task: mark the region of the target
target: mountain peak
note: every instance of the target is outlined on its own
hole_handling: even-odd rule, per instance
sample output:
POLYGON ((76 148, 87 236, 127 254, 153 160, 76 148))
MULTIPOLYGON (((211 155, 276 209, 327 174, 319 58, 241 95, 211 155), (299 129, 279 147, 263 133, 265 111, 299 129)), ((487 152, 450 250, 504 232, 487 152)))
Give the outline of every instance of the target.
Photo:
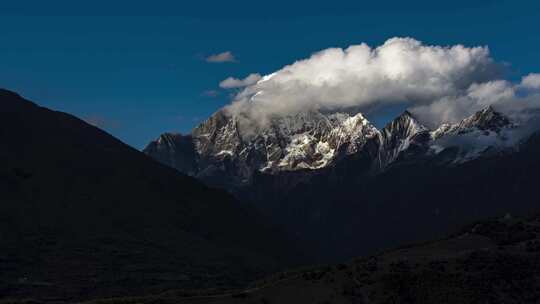
POLYGON ((429 130, 422 124, 421 124, 412 113, 406 110, 393 120, 384 127, 383 131, 393 133, 399 130, 402 130, 399 132, 404 132, 410 135, 429 130))
POLYGON ((437 129, 431 132, 432 138, 436 139, 448 135, 452 135, 468 133, 477 130, 487 133, 491 132, 498 133, 505 128, 511 127, 514 125, 507 116, 497 111, 490 105, 476 112, 470 116, 465 118, 459 122, 454 124, 443 124, 437 129))
POLYGON ((385 167, 396 159, 400 154, 402 152, 406 150, 412 145, 417 145, 425 141, 424 135, 428 133, 428 128, 419 122, 413 115, 413 114, 406 110, 400 115, 393 120, 384 127, 381 134, 381 143, 382 147, 379 152, 380 167, 385 167))
POLYGON ((492 112, 496 112, 492 105, 490 105, 488 106, 483 109, 477 112, 483 112, 487 113, 492 112))
POLYGON ((483 117, 489 119, 493 118, 494 117, 502 116, 504 115, 496 111, 495 110, 491 105, 488 106, 474 113, 471 117, 479 118, 483 117))
POLYGON ((501 113, 496 111, 491 105, 487 107, 478 111, 469 117, 462 120, 459 124, 460 129, 467 128, 476 128, 483 131, 490 131, 499 132, 502 128, 512 125, 511 121, 505 115, 501 113))
POLYGON ((166 142, 170 142, 168 141, 174 140, 174 139, 179 137, 182 136, 180 133, 171 133, 167 132, 162 134, 161 134, 157 140, 159 144, 166 142))
POLYGON ((409 111, 407 110, 406 110, 399 116, 414 118, 413 114, 409 111))

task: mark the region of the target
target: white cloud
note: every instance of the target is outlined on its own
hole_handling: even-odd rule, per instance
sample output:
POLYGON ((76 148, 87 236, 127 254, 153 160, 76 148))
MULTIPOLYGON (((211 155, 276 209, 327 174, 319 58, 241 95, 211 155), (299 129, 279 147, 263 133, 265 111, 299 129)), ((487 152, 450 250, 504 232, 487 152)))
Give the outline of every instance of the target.
POLYGON ((242 79, 236 79, 238 78, 229 77, 226 79, 220 82, 219 86, 224 89, 241 88, 253 85, 258 82, 261 78, 261 75, 257 73, 253 73, 242 79))
POLYGON ((252 116, 289 114, 312 109, 322 109, 333 110, 351 107, 357 107, 361 112, 373 107, 397 103, 424 105, 447 96, 457 96, 465 94, 473 83, 481 83, 495 79, 498 75, 498 66, 491 58, 487 47, 467 47, 460 45, 445 47, 424 45, 420 42, 411 38, 393 38, 376 48, 372 48, 365 44, 354 45, 345 49, 333 48, 323 50, 304 60, 300 60, 277 71, 248 86, 238 94, 228 110, 235 112, 239 111, 252 116))
POLYGON ((472 114, 477 111, 487 107, 487 106, 501 104, 516 98, 515 91, 515 86, 507 81, 501 80, 494 80, 478 84, 476 83, 471 84, 468 89, 461 94, 455 95, 444 96, 429 103, 418 105, 413 105, 411 111, 421 120, 431 126, 434 127, 443 122, 452 123, 472 114))
POLYGON ((207 57, 205 60, 210 63, 217 63, 232 62, 236 62, 236 59, 234 55, 230 51, 226 51, 218 54, 214 54, 207 57))
POLYGON ((414 106, 411 110, 419 119, 432 126, 436 126, 443 122, 455 122, 481 109, 491 106, 509 116, 515 122, 524 124, 533 119, 536 126, 540 107, 540 93, 532 91, 518 93, 524 88, 523 82, 516 84, 503 80, 495 80, 477 84, 472 84, 464 94, 455 96, 445 96, 432 102, 427 104, 414 106))
POLYGON ((540 89, 540 74, 535 73, 531 73, 524 77, 522 79, 520 87, 528 89, 540 89))
POLYGON ((412 38, 392 38, 380 46, 373 48, 365 44, 354 45, 344 49, 332 48, 323 50, 263 77, 255 73, 243 79, 228 78, 219 84, 223 88, 242 88, 235 96, 226 110, 242 119, 246 126, 264 123, 273 115, 285 115, 308 110, 332 110, 354 109, 368 115, 370 110, 398 103, 405 105, 425 123, 433 127, 443 122, 454 122, 490 105, 517 120, 526 120, 536 117, 540 110, 540 74, 528 74, 518 84, 502 79, 501 66, 493 60, 487 47, 443 46, 426 45, 412 38))

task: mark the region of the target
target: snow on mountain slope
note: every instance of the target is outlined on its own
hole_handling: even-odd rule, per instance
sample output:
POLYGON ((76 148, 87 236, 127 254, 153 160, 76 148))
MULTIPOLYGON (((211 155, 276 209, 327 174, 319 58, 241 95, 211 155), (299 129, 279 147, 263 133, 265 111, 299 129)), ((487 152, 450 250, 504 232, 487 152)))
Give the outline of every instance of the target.
POLYGON ((380 146, 378 159, 380 168, 383 168, 395 161, 399 154, 407 150, 413 145, 422 144, 426 142, 426 135, 429 134, 429 130, 423 125, 409 112, 406 111, 385 126, 380 134, 380 146))
POLYGON ((448 148, 452 148, 454 152, 452 163, 463 163, 487 154, 501 151, 511 147, 505 132, 518 127, 502 114, 496 111, 490 106, 475 113, 457 123, 451 124, 443 124, 438 128, 430 132, 431 141, 430 144, 430 151, 435 154, 439 154, 448 148))
MULTIPOLYGON (((377 134, 377 130, 359 113, 352 116, 346 113, 335 113, 328 115, 317 112, 311 112, 296 115, 291 117, 277 118, 271 122, 273 127, 263 132, 263 136, 270 138, 279 138, 277 142, 282 144, 274 152, 275 157, 269 158, 267 164, 262 170, 277 170, 315 169, 324 168, 344 154, 352 154, 359 150, 368 140, 377 134)), ((271 148, 274 143, 270 142, 271 148)))
POLYGON ((483 147, 472 152, 463 150, 454 156, 461 161, 477 157, 492 144, 484 138, 491 136, 503 137, 502 130, 513 126, 509 119, 489 106, 456 124, 445 124, 434 130, 430 130, 419 122, 410 112, 406 111, 385 126, 382 130, 378 130, 360 113, 308 111, 286 116, 275 116, 264 124, 255 123, 245 117, 229 114, 223 110, 217 112, 196 128, 188 136, 164 134, 158 140, 151 143, 144 151, 151 156, 184 172, 201 177, 216 176, 225 177, 231 184, 238 185, 249 183, 257 172, 272 174, 287 171, 316 170, 328 167, 349 156, 361 152, 369 141, 377 147, 372 160, 374 170, 382 170, 405 155, 428 154, 437 154, 449 147, 458 146, 473 137, 483 143, 483 147))
POLYGON ((349 154, 354 153, 359 150, 366 141, 377 134, 376 128, 359 113, 355 115, 340 113, 324 114, 320 112, 311 111, 289 116, 272 118, 268 124, 264 126, 242 127, 241 118, 234 116, 228 116, 221 111, 216 113, 200 126, 195 129, 192 134, 197 153, 204 162, 218 162, 227 159, 235 163, 238 168, 249 167, 253 170, 268 172, 273 172, 283 170, 292 171, 302 169, 317 169, 327 166, 339 157, 342 153, 349 154))
POLYGON ((481 131, 482 134, 489 135, 490 132, 499 134, 502 129, 510 127, 513 125, 507 117, 496 111, 490 106, 484 109, 483 109, 455 124, 443 124, 438 128, 430 133, 433 139, 437 139, 452 134, 463 134, 475 131, 481 131))

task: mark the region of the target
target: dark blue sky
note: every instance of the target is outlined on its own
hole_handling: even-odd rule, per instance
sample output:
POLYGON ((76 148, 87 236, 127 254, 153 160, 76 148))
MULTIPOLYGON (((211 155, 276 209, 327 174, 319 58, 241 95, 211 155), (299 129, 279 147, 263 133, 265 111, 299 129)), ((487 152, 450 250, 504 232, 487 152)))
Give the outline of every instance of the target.
MULTIPOLYGON (((98 124, 111 133, 136 148, 140 148, 164 131, 188 132, 192 127, 229 101, 228 91, 214 97, 204 96, 203 92, 218 89, 218 82, 229 76, 242 77, 254 72, 266 74, 324 48, 346 46, 363 42, 375 47, 393 36, 409 36, 429 44, 450 45, 460 43, 470 46, 488 45, 495 60, 510 63, 507 76, 514 80, 530 72, 540 72, 540 37, 539 33, 540 7, 537 1, 461 1, 444 2, 436 1, 380 1, 373 3, 326 1, 322 3, 311 1, 222 1, 218 2, 202 1, 189 5, 180 1, 134 1, 112 4, 105 1, 86 1, 90 4, 80 4, 75 1, 21 1, 13 4, 0 4, 0 87, 14 90, 44 106, 68 112, 98 124), (205 56, 230 50, 238 60, 234 63, 211 64, 204 61, 205 56)), ((371 118, 380 124, 387 116, 371 118)))

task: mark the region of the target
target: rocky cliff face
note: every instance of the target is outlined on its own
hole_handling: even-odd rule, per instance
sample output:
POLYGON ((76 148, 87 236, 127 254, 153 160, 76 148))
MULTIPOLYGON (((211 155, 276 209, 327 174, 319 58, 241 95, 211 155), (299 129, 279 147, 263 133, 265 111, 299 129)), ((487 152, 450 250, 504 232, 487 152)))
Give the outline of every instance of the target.
POLYGON ((152 156, 153 158, 162 163, 170 166, 188 175, 195 175, 198 171, 197 161, 198 157, 193 142, 191 135, 185 135, 169 133, 163 133, 157 140, 150 143, 145 149, 145 153, 152 156))
POLYGON ((499 134, 505 129, 515 127, 509 119, 501 113, 497 112, 490 106, 484 109, 483 109, 455 124, 443 124, 437 129, 432 131, 431 135, 434 140, 449 135, 456 135, 479 131, 484 135, 499 134))
POLYGON ((378 168, 383 169, 397 159, 400 154, 415 147, 423 146, 427 145, 429 138, 429 132, 428 128, 422 125, 410 112, 406 111, 389 123, 384 127, 380 133, 380 147, 378 153, 378 168))
POLYGON ((309 112, 271 119, 267 125, 261 126, 257 125, 252 128, 243 128, 238 117, 227 115, 223 110, 212 115, 209 119, 193 130, 191 136, 173 136, 165 134, 145 148, 144 152, 160 161, 168 164, 183 172, 202 177, 208 176, 227 175, 239 184, 249 183, 254 173, 259 172, 272 174, 284 171, 311 170, 321 169, 330 165, 344 156, 356 153, 370 140, 377 140, 380 132, 361 114, 309 112), (184 149, 188 144, 182 145, 182 149, 177 149, 181 141, 191 141, 194 152, 184 149), (189 171, 196 167, 198 171, 189 171))

